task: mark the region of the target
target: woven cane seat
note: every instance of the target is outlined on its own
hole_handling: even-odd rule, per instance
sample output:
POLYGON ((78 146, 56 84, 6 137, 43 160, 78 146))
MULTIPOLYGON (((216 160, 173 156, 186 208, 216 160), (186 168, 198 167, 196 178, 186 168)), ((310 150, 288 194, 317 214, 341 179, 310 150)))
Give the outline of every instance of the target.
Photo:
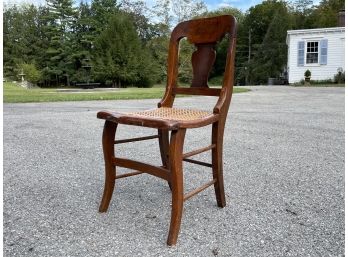
POLYGON ((102 111, 98 113, 97 117, 101 119, 109 120, 117 123, 150 127, 157 128, 176 129, 180 127, 198 127, 206 125, 211 123, 218 119, 218 115, 207 111, 192 109, 186 109, 174 108, 163 107, 159 108, 153 109, 128 113, 122 113, 110 111, 102 111))
POLYGON ((190 121, 204 118, 212 114, 211 113, 211 112, 199 110, 189 109, 169 108, 165 107, 160 108, 130 113, 128 113, 129 115, 136 116, 153 118, 158 119, 174 120, 181 121, 190 121))

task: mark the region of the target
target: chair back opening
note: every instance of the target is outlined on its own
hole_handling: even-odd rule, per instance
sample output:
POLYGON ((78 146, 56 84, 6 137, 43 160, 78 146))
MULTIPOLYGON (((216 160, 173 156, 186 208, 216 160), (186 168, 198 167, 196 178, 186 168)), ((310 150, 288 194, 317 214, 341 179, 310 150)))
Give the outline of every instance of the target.
POLYGON ((219 113, 226 108, 228 109, 233 89, 234 73, 234 63, 236 39, 236 21, 234 17, 229 15, 220 16, 193 20, 180 23, 175 27, 171 35, 169 47, 168 62, 167 84, 165 94, 158 107, 172 107, 176 94, 198 95, 213 96, 220 96, 214 108, 214 113, 219 113), (189 87, 182 87, 178 86, 178 73, 179 59, 180 41, 185 40, 195 46, 195 50, 192 54, 191 60, 192 66, 192 79, 189 87), (216 59, 216 45, 225 37, 227 37, 228 43, 228 49, 226 55, 226 59, 223 82, 221 88, 210 88, 208 85, 208 79, 216 59))

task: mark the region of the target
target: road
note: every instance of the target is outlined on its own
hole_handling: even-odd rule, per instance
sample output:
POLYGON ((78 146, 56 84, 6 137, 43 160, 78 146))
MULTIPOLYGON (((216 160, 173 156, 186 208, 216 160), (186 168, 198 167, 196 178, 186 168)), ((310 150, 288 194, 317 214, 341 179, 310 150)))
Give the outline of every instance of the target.
MULTIPOLYGON (((129 111, 156 107, 157 100, 139 100, 4 104, 4 190, 4 256, 248 256, 344 256, 344 88, 252 87, 252 91, 234 95, 232 101, 226 125, 224 148, 224 174, 227 206, 221 210, 216 205, 213 187, 209 188, 185 203, 182 225, 177 247, 166 247, 166 240, 169 223, 171 194, 166 182, 150 175, 143 175, 118 180, 109 211, 103 215, 97 212, 103 189, 104 176, 101 140, 103 121, 96 119, 97 111, 103 109, 129 111)), ((118 156, 135 158, 160 165, 158 146, 155 140, 146 141, 119 145, 116 152, 118 156)), ((185 163, 185 191, 191 190, 211 179, 210 169, 185 163)), ((210 126, 202 129, 190 130, 186 135, 185 152, 209 144, 210 126)), ((177 98, 177 106, 197 107, 209 110, 214 106, 215 97, 177 98)), ((151 135, 156 131, 146 128, 120 126, 117 135, 119 139, 135 136, 151 135)), ((203 154, 198 159, 209 162, 209 154, 203 154)))

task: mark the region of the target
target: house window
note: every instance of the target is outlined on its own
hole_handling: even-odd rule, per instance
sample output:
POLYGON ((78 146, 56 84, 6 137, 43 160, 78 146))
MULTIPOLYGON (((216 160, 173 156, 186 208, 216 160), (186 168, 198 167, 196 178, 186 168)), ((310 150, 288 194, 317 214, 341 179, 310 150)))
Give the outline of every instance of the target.
POLYGON ((316 64, 318 63, 319 51, 319 42, 317 41, 309 41, 311 42, 307 42, 306 53, 306 64, 316 64))

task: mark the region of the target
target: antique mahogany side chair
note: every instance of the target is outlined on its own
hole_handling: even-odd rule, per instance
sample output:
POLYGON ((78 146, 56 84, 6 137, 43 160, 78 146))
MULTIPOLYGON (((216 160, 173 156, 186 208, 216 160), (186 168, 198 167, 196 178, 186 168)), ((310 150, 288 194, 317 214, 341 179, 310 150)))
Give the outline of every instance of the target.
POLYGON ((108 208, 114 189, 116 179, 146 173, 159 177, 167 181, 172 191, 172 205, 171 218, 167 244, 172 245, 176 244, 180 228, 184 201, 214 184, 217 205, 222 208, 226 205, 224 190, 222 152, 223 154, 223 137, 226 118, 232 96, 234 77, 234 62, 236 42, 236 21, 233 16, 226 15, 216 17, 199 19, 182 22, 175 27, 171 35, 169 47, 167 82, 165 94, 159 103, 158 108, 130 113, 122 113, 111 111, 98 111, 97 118, 105 120, 102 140, 105 163, 105 187, 99 211, 106 212, 108 208), (115 157, 114 145, 124 143, 151 139, 158 138, 163 166, 157 166, 123 158, 115 157), (190 43, 195 45, 196 49, 192 56, 193 77, 191 87, 187 88, 179 87, 177 83, 178 67, 179 41, 185 37, 190 43), (184 161, 212 168, 213 180, 185 195, 183 188, 183 174, 182 165, 184 161), (209 74, 215 61, 216 54, 214 47, 226 35, 228 39, 228 48, 222 88, 209 88, 207 82, 209 74), (216 105, 211 112, 201 110, 173 108, 174 98, 178 94, 201 95, 218 97, 216 105), (212 124, 211 145, 183 154, 183 148, 185 133, 187 129, 205 126, 212 124), (158 129, 156 135, 127 139, 115 140, 115 135, 118 124, 124 124, 158 129), (207 163, 191 159, 188 157, 210 150, 212 154, 212 163, 207 163), (137 171, 116 176, 116 166, 132 169, 137 171))

